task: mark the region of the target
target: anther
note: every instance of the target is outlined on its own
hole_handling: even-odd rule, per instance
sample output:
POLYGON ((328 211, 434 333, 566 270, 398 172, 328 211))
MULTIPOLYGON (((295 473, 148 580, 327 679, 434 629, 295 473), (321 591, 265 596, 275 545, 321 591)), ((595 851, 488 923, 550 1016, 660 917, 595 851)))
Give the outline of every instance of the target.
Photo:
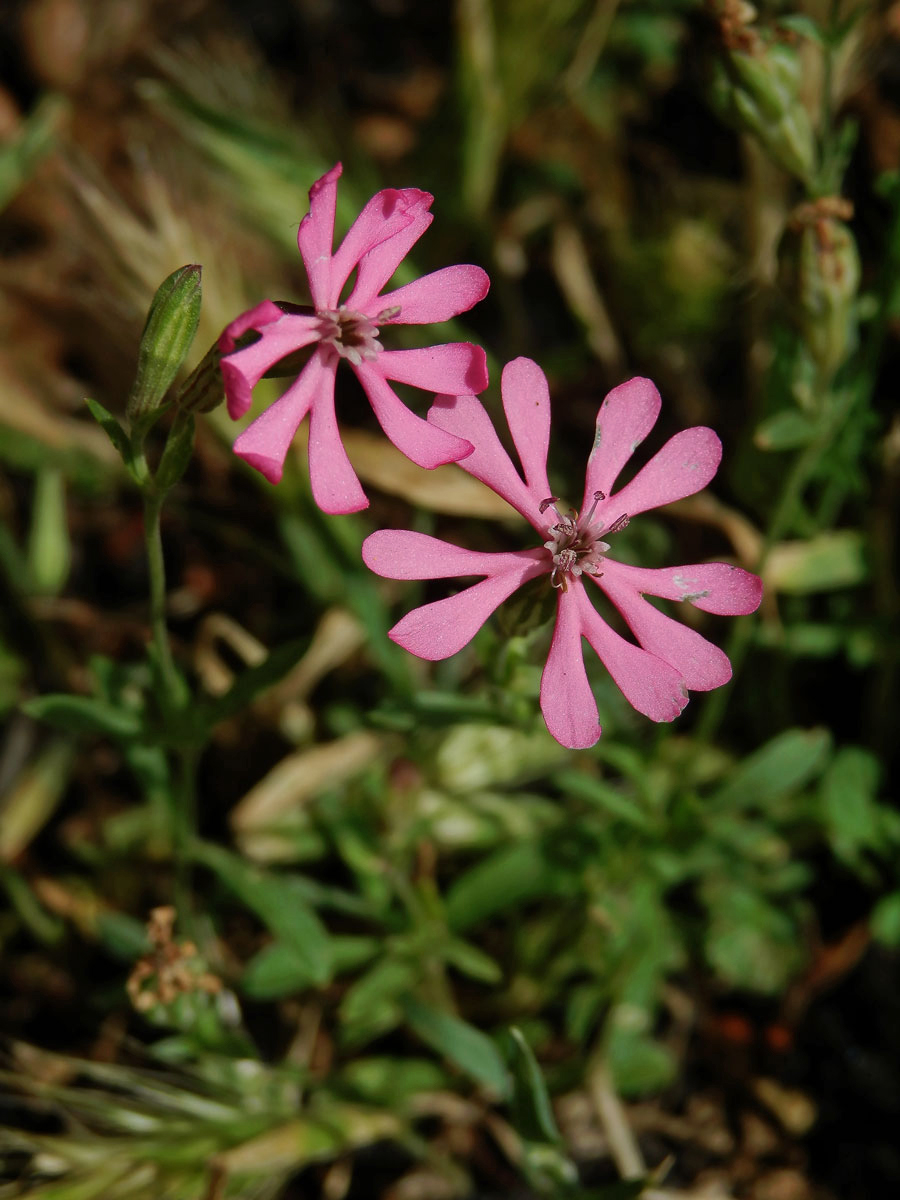
POLYGON ((552 496, 541 501, 539 505, 539 512, 542 514, 551 506, 557 502, 558 498, 552 496))
POLYGON ((603 532, 607 535, 621 531, 629 524, 630 519, 628 514, 622 514, 611 523, 603 532))

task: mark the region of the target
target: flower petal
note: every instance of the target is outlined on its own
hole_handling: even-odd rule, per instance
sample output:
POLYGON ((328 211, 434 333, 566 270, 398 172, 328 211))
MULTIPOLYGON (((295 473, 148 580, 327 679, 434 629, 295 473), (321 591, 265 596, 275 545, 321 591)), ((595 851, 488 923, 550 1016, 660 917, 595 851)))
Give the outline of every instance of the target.
POLYGON ((511 571, 525 571, 521 581, 546 572, 546 560, 539 550, 513 552, 480 552, 462 548, 425 534, 406 530, 379 530, 368 536, 362 545, 362 557, 369 569, 385 579, 419 580, 479 575, 492 576, 511 571))
POLYGON ((411 247, 428 227, 432 219, 428 211, 434 199, 429 193, 414 188, 382 190, 369 200, 356 219, 332 259, 331 277, 332 297, 328 307, 336 307, 343 286, 353 270, 359 266, 356 282, 347 303, 349 308, 362 308, 389 279, 411 247))
POLYGON ((282 477, 284 461, 291 442, 302 420, 321 393, 333 408, 334 364, 329 365, 320 354, 315 352, 293 384, 240 434, 233 445, 235 453, 261 472, 272 483, 278 483, 282 477))
POLYGON ((335 306, 331 300, 332 254, 337 188, 337 182, 342 173, 342 163, 338 163, 311 186, 309 194, 309 212, 301 222, 298 234, 298 245, 308 276, 313 301, 315 308, 330 308, 335 306))
POLYGON ((266 326, 280 321, 285 315, 281 309, 270 300, 264 300, 253 308, 246 311, 226 326, 218 340, 219 348, 223 354, 228 354, 233 351, 237 340, 250 329, 261 331, 266 326))
POLYGON ((488 376, 485 351, 480 347, 469 343, 452 343, 400 351, 384 351, 377 356, 380 372, 388 379, 407 384, 433 393, 476 394, 488 386, 488 376))
POLYGON ((433 426, 406 407, 387 382, 380 370, 381 355, 375 363, 361 363, 353 368, 366 392, 374 412, 386 436, 410 460, 423 468, 430 469, 461 459, 471 452, 472 446, 470 442, 433 426))
POLYGON ((658 569, 643 568, 607 560, 604 570, 608 576, 625 581, 638 592, 678 601, 686 601, 703 611, 723 615, 744 615, 754 612, 759 606, 762 595, 762 582, 759 577, 741 568, 724 563, 704 563, 658 569))
POLYGON ((327 393, 324 387, 311 407, 308 452, 310 481, 313 498, 322 511, 331 514, 344 514, 360 511, 368 507, 368 501, 342 444, 335 414, 334 397, 335 362, 328 367, 330 375, 327 393))
POLYGON ((389 631, 389 637, 411 653, 430 661, 442 660, 459 651, 471 640, 494 610, 526 581, 541 573, 543 568, 527 557, 522 555, 513 567, 491 576, 451 597, 423 606, 409 613, 389 631))
POLYGON ((511 434, 522 465, 526 482, 531 492, 539 501, 551 496, 547 473, 547 460, 550 432, 550 399, 546 377, 538 365, 528 358, 520 357, 508 363, 502 373, 501 390, 504 409, 511 434))
MULTIPOLYGON (((725 653, 694 630, 661 612, 643 598, 631 584, 625 582, 612 571, 605 569, 602 578, 594 581, 619 610, 643 648, 676 669, 688 690, 707 691, 727 683, 732 675, 731 665, 725 653)), ((606 567, 612 566, 607 559, 606 567)))
POLYGON ((598 516, 607 523, 622 514, 634 515, 691 495, 705 487, 715 474, 721 459, 721 442, 713 431, 705 427, 693 427, 674 435, 645 466, 632 481, 597 508, 598 516))
POLYGON ((221 359, 220 364, 230 417, 237 419, 249 409, 252 401, 252 389, 267 371, 282 358, 316 341, 319 336, 316 317, 284 313, 268 300, 230 324, 220 337, 219 344, 226 356, 221 359), (256 329, 262 334, 259 340, 239 350, 228 353, 235 340, 250 329, 256 329))
POLYGON ((662 659, 624 639, 605 622, 582 588, 573 591, 579 598, 583 632, 624 696, 635 709, 656 722, 668 722, 678 716, 689 700, 680 673, 662 659))
POLYGON ((488 274, 479 267, 472 265, 454 265, 434 272, 413 281, 391 292, 378 296, 368 315, 374 319, 386 309, 399 306, 400 312, 385 321, 380 324, 424 324, 444 321, 469 310, 487 294, 490 284, 488 274))
POLYGON ((507 452, 500 442, 490 418, 481 403, 472 395, 438 395, 428 414, 428 422, 446 431, 468 439, 474 447, 474 451, 459 463, 462 469, 491 488, 506 500, 542 533, 548 525, 539 509, 541 497, 535 499, 518 473, 507 452))
POLYGON ((595 744, 601 734, 596 703, 588 681, 583 659, 581 619, 575 588, 565 593, 560 592, 553 638, 541 681, 540 700, 542 712, 548 729, 553 737, 563 746, 573 749, 586 748, 595 744))
POLYGON ((611 390, 604 400, 597 415, 594 440, 587 466, 584 497, 582 508, 589 508, 597 491, 609 495, 619 474, 637 447, 646 437, 655 425, 661 406, 659 392, 649 379, 636 377, 611 390))

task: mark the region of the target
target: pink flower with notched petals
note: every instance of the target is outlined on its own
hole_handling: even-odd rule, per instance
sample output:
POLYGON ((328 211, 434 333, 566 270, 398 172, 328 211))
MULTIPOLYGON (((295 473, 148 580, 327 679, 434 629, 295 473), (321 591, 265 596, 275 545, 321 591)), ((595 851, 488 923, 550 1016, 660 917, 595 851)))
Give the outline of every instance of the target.
POLYGON ((694 630, 671 619, 643 598, 646 594, 690 603, 707 612, 732 615, 754 612, 761 600, 762 582, 748 571, 719 562, 657 569, 629 566, 608 557, 611 539, 636 515, 700 491, 717 472, 722 447, 714 431, 700 426, 675 434, 629 483, 613 493, 616 477, 655 423, 661 406, 658 391, 648 379, 634 378, 611 391, 599 410, 580 514, 562 512, 550 491, 546 466, 550 428, 550 402, 545 376, 534 362, 521 357, 506 366, 502 379, 503 406, 525 479, 506 453, 482 405, 473 395, 438 396, 427 418, 435 427, 470 440, 475 450, 458 465, 502 496, 536 528, 541 544, 522 551, 483 553, 457 547, 412 531, 384 530, 369 535, 362 548, 367 566, 382 577, 417 580, 480 575, 483 579, 453 596, 413 610, 389 631, 392 639, 415 655, 433 661, 449 657, 468 643, 492 612, 520 586, 543 575, 557 592, 555 631, 541 682, 541 708, 550 733, 566 748, 585 748, 595 743, 601 731, 581 652, 586 637, 631 705, 654 721, 671 721, 687 704, 687 689, 707 691, 728 682, 732 670, 725 654, 694 630), (622 614, 638 644, 623 638, 604 621, 589 596, 585 581, 599 588, 622 614))
POLYGON ((304 416, 310 414, 309 465, 313 496, 322 511, 342 514, 361 510, 369 505, 340 439, 334 408, 335 374, 343 357, 355 372, 387 437, 412 461, 428 469, 460 459, 471 451, 470 442, 417 416, 403 404, 388 381, 406 383, 430 392, 481 392, 488 383, 485 353, 478 345, 456 343, 399 351, 383 350, 378 328, 392 324, 425 324, 446 320, 468 310, 488 293, 489 279, 481 268, 471 265, 448 266, 387 293, 381 293, 403 258, 430 225, 432 196, 416 189, 382 190, 366 204, 337 250, 332 253, 337 184, 342 168, 338 163, 310 189, 310 210, 299 227, 298 244, 308 275, 314 310, 309 315, 283 311, 268 299, 230 323, 219 339, 229 415, 237 419, 250 408, 252 388, 278 360, 304 347, 315 346, 307 363, 288 390, 237 437, 234 451, 275 484, 281 479, 286 452, 304 416), (252 329, 261 335, 255 343, 235 351, 236 340, 252 329), (340 295, 354 270, 356 278, 345 301, 340 295))

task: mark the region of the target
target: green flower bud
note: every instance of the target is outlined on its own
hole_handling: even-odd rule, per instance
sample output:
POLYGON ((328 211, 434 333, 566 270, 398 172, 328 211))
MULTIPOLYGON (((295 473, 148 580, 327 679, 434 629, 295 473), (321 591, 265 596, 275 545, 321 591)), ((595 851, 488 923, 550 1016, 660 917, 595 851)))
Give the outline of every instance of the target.
POLYGON ((824 198, 813 203, 800 206, 782 239, 779 249, 779 282, 790 303, 791 312, 812 359, 821 373, 829 379, 855 346, 856 326, 854 307, 860 281, 860 260, 854 237, 840 215, 850 216, 850 205, 834 198, 824 198))
POLYGON ((714 65, 712 100, 720 115, 737 129, 754 135, 774 160, 801 180, 809 179, 815 166, 816 144, 810 117, 800 98, 801 66, 798 56, 790 46, 764 37, 748 24, 742 24, 738 31, 720 15, 720 27, 725 45, 724 54, 714 65))
POLYGON ((173 272, 160 286, 151 305, 141 339, 136 377, 126 409, 131 425, 149 427, 162 407, 165 398, 193 342, 199 319, 201 303, 201 266, 187 265, 173 272))

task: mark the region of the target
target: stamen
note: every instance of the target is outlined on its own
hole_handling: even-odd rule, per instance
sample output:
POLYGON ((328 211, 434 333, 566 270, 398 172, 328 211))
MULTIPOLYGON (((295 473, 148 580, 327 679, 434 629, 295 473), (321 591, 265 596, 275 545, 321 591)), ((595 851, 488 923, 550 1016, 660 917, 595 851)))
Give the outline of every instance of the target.
POLYGON ((589 511, 583 519, 584 525, 589 525, 599 502, 606 499, 606 495, 601 491, 597 491, 593 493, 593 503, 589 511))
POLYGON ((541 501, 539 505, 539 512, 542 514, 551 506, 557 502, 558 498, 552 496, 541 501))
MULTIPOLYGON (((332 347, 337 354, 358 366, 364 361, 373 361, 383 348, 377 338, 379 329, 372 319, 363 313, 348 309, 343 305, 335 310, 324 309, 316 311, 320 324, 322 342, 332 347)), ((395 310, 384 310, 389 313, 395 310)))
POLYGON ((628 514, 622 514, 611 523, 603 532, 607 535, 618 532, 627 527, 630 521, 628 514))
MULTIPOLYGON (((593 503, 580 515, 570 508, 564 516, 556 509, 557 523, 550 527, 552 537, 543 544, 550 554, 553 563, 550 575, 551 586, 562 591, 567 591, 569 581, 578 579, 584 574, 596 579, 601 578, 603 574, 601 567, 604 556, 610 549, 609 543, 599 537, 603 522, 593 523, 598 503, 608 498, 602 491, 595 491, 592 497, 593 503)), ((617 532, 626 527, 629 522, 628 514, 623 513, 614 520, 605 531, 606 535, 617 532)), ((539 505, 542 513, 556 504, 556 497, 550 497, 539 505)))
POLYGON ((393 305, 383 310, 377 315, 376 320, 379 323, 392 320, 400 314, 401 310, 401 305, 393 305))

